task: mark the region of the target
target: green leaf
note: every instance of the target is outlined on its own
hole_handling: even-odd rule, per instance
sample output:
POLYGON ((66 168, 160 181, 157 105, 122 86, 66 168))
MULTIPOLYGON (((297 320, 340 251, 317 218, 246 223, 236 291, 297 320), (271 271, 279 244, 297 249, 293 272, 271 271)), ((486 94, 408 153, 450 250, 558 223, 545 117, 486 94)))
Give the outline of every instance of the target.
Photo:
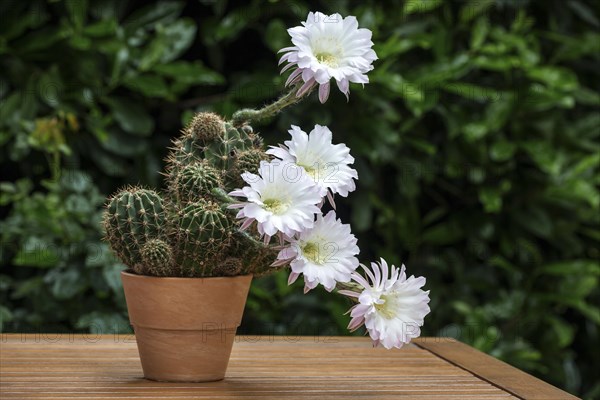
POLYGON ((8 323, 13 319, 13 315, 9 309, 2 305, 0 305, 0 332, 4 332, 4 328, 5 328, 7 323, 8 323))
POLYGON ((508 95, 507 93, 494 88, 484 87, 468 83, 460 82, 451 82, 441 85, 442 89, 448 92, 453 93, 466 99, 481 102, 495 102, 508 95))
POLYGON ((46 73, 42 73, 39 83, 39 89, 38 94, 40 99, 47 105, 53 108, 57 108, 61 103, 61 96, 64 92, 64 85, 57 69, 53 68, 46 73))
POLYGON ((540 268, 540 272, 544 274, 564 276, 576 276, 587 275, 600 276, 600 266, 596 261, 590 260, 565 260, 567 261, 562 261, 545 265, 540 268))
POLYGON ((148 97, 163 98, 167 98, 170 96, 170 92, 166 82, 160 75, 145 74, 143 75, 137 75, 123 79, 123 84, 128 88, 134 91, 142 94, 148 97))
POLYGON ((91 176, 87 173, 83 171, 77 170, 65 169, 61 172, 60 185, 61 190, 67 190, 71 192, 89 196, 93 193, 94 187, 92 184, 92 180, 91 176))
POLYGON ((481 122, 472 122, 464 125, 463 129, 463 133, 466 140, 470 142, 474 142, 481 139, 487 135, 488 131, 488 127, 485 123, 481 122))
POLYGON ((485 211, 492 213, 497 213, 501 211, 502 207, 502 202, 501 191, 497 188, 486 188, 479 188, 479 200, 484 206, 485 211))
POLYGON ((106 140, 100 141, 101 146, 108 151, 113 154, 125 157, 133 157, 142 154, 148 150, 148 144, 145 140, 140 140, 139 137, 130 135, 125 133, 119 129, 117 128, 111 130, 106 140))
POLYGON ((600 106, 600 94, 590 89, 581 87, 575 92, 575 98, 578 103, 593 106, 600 106))
POLYGON ((467 303, 460 301, 453 301, 452 303, 452 307, 459 313, 466 316, 472 314, 473 310, 471 306, 467 303))
POLYGON ((288 46, 289 40, 287 33, 287 28, 283 21, 278 19, 274 19, 267 25, 264 37, 266 42, 270 49, 275 53, 281 49, 288 46))
POLYGON ((443 4, 443 0, 406 0, 405 4, 404 2, 403 13, 406 15, 417 13, 424 13, 435 9, 443 4))
POLYGON ((65 0, 64 2, 71 21, 77 29, 81 29, 85 22, 87 14, 88 8, 88 0, 65 0))
POLYGON ((196 26, 193 20, 188 18, 183 18, 167 26, 158 29, 156 36, 145 51, 139 62, 140 69, 147 70, 158 63, 168 63, 174 60, 185 52, 195 39, 196 31, 196 26))
POLYGON ((121 293, 123 289, 122 290, 121 271, 128 269, 124 264, 118 263, 114 263, 104 267, 102 273, 105 280, 109 287, 116 293, 121 293))
POLYGON ((194 62, 179 61, 175 61, 167 64, 160 64, 153 67, 153 71, 188 85, 197 84, 214 85, 226 83, 223 76, 216 72, 211 70, 198 61, 194 62))
POLYGON ((580 312, 591 321, 596 324, 600 326, 600 309, 593 305, 587 303, 582 300, 574 302, 570 305, 576 309, 580 312))
POLYGON ((559 175, 563 170, 566 159, 564 154, 556 149, 550 142, 541 140, 535 141, 531 141, 521 142, 519 147, 523 148, 542 170, 554 176, 559 175))
POLYGON ((49 27, 31 32, 24 37, 16 40, 13 46, 17 52, 24 55, 40 51, 41 50, 46 49, 60 41, 66 36, 64 31, 57 27, 49 27))
POLYGON ((50 285, 50 289, 53 295, 58 299, 71 299, 78 293, 85 289, 86 283, 80 279, 80 275, 77 269, 72 268, 68 269, 53 269, 48 272, 44 278, 44 282, 50 285))
POLYGON ((95 23, 89 24, 85 26, 82 32, 86 35, 95 38, 110 36, 114 35, 116 33, 118 25, 116 20, 112 19, 105 19, 107 20, 102 20, 95 23))
POLYGON ((13 260, 13 263, 18 266, 22 266, 44 268, 48 268, 56 266, 60 257, 58 252, 62 250, 52 243, 50 243, 40 237, 30 236, 26 240, 22 247, 13 260))
POLYGON ((579 86, 577 76, 571 71, 565 68, 550 66, 541 66, 526 70, 527 74, 530 78, 544 83, 550 87, 566 91, 571 91, 577 89, 579 86))
POLYGON ((504 96, 493 102, 487 107, 485 114, 485 123, 490 132, 495 132, 505 127, 505 125, 512 114, 514 104, 512 96, 504 96))
POLYGON ((464 238, 464 232, 461 226, 454 219, 446 222, 440 223, 431 227, 426 229, 422 234, 421 238, 422 242, 435 245, 447 245, 459 242, 464 238))
MULTIPOLYGON (((7 9, 0 9, 0 15, 2 15, 2 24, 0 24, 0 37, 7 41, 10 41, 20 36, 29 29, 35 29, 45 24, 50 18, 48 11, 43 7, 38 4, 31 2, 0 2, 8 6, 7 9)), ((1 45, 4 40, 0 40, 1 45)))
POLYGON ((140 104, 133 101, 133 100, 122 98, 109 98, 104 101, 110 108, 115 119, 122 129, 130 133, 141 136, 147 136, 151 134, 154 128, 154 120, 140 104))
POLYGON ((471 40, 471 49, 476 50, 480 48, 486 40, 489 30, 490 25, 488 19, 485 17, 479 17, 475 23, 472 31, 471 40))
POLYGON ((576 163, 573 167, 569 169, 568 174, 571 178, 578 177, 589 172, 593 174, 596 169, 600 166, 600 152, 595 154, 591 154, 583 158, 576 163))
POLYGON ((114 177, 122 177, 127 175, 130 170, 130 166, 124 162, 122 158, 117 157, 99 148, 89 154, 93 160, 103 173, 109 176, 114 177))
POLYGON ((596 28, 600 28, 600 22, 596 16, 598 11, 596 8, 596 13, 591 9, 584 3, 580 1, 576 0, 571 0, 566 3, 580 18, 596 28))
POLYGON ((429 93, 428 97, 420 86, 410 82, 398 74, 394 74, 388 76, 383 79, 376 76, 373 79, 374 82, 380 83, 396 94, 403 97, 406 101, 406 106, 412 111, 414 115, 419 116, 425 111, 433 107, 437 102, 437 93, 429 93))
POLYGON ((464 23, 468 22, 475 18, 489 8, 494 5, 494 0, 470 0, 460 9, 460 21, 464 23))
POLYGON ((210 30, 210 33, 206 32, 204 33, 211 36, 207 39, 209 42, 216 43, 225 41, 231 39, 239 34, 248 24, 254 14, 254 11, 247 7, 242 7, 233 10, 223 18, 217 21, 217 25, 210 30))
POLYGON ((128 48, 119 46, 115 52, 114 56, 111 61, 113 61, 111 74, 110 78, 110 82, 112 86, 117 86, 117 85, 130 58, 130 53, 128 48))
POLYGON ((1 123, 7 124, 13 121, 19 117, 19 108, 22 101, 22 94, 18 92, 15 92, 10 94, 7 98, 0 100, 0 119, 1 123))
POLYGON ((506 161, 512 158, 516 151, 517 147, 514 143, 506 140, 501 139, 493 143, 490 148, 490 158, 495 161, 501 162, 506 161))
POLYGON ((180 14, 186 2, 178 1, 158 1, 145 6, 137 10, 132 14, 126 18, 123 25, 128 32, 133 32, 140 28, 149 27, 154 27, 160 24, 166 24, 175 20, 180 14))
POLYGON ((375 43, 374 48, 378 56, 382 60, 389 60, 394 56, 404 53, 416 47, 419 47, 423 49, 427 49, 431 47, 431 42, 427 36, 423 35, 418 36, 413 36, 409 38, 404 38, 399 34, 393 35, 384 42, 379 42, 375 43))
POLYGON ((522 227, 540 237, 547 238, 551 235, 553 228, 552 220, 544 209, 540 208, 530 208, 516 211, 513 217, 517 223, 519 223, 522 227))
POLYGON ((419 150, 429 155, 434 155, 436 152, 436 146, 424 140, 417 138, 407 138, 405 142, 414 148, 419 150))

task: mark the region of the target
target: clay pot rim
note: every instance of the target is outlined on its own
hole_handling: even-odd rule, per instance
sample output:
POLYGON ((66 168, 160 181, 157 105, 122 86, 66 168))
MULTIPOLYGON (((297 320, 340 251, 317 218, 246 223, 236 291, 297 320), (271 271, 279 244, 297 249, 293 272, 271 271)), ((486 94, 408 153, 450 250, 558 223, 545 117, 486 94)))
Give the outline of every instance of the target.
POLYGON ((131 277, 135 279, 154 280, 158 280, 165 281, 169 280, 172 281, 187 281, 194 280, 192 281, 203 280, 209 280, 214 281, 223 280, 227 280, 235 278, 248 277, 253 277, 253 274, 238 275, 232 276, 201 277, 162 277, 146 275, 142 275, 134 273, 129 269, 121 271, 121 275, 127 276, 131 277))

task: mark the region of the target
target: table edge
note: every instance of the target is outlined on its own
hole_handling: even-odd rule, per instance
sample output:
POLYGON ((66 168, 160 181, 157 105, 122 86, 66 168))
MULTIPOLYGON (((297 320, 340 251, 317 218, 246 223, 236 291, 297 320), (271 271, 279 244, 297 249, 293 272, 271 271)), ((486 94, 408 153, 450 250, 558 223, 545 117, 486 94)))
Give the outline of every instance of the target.
POLYGON ((580 399, 550 384, 474 348, 452 338, 434 337, 423 337, 412 340, 415 345, 432 353, 438 357, 463 369, 513 395, 523 399, 546 400, 555 400, 559 399, 572 400, 580 399))

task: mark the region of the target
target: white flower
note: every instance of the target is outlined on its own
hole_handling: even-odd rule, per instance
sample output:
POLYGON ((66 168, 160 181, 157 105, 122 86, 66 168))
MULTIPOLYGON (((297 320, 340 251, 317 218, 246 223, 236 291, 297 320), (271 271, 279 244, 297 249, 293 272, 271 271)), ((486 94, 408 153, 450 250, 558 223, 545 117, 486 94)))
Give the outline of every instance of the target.
POLYGON ((356 188, 354 179, 358 179, 357 171, 349 166, 354 163, 354 159, 350 154, 350 149, 344 144, 332 144, 332 132, 325 126, 315 125, 314 129, 308 135, 297 126, 292 126, 289 132, 293 139, 284 142, 285 146, 271 148, 266 152, 286 162, 291 162, 303 168, 319 187, 321 196, 328 195, 328 190, 333 194, 338 193, 345 197, 356 188))
POLYGON ((321 212, 317 205, 321 200, 318 188, 300 167, 276 161, 271 162, 261 161, 258 175, 246 172, 241 175, 243 180, 250 185, 233 191, 229 195, 247 198, 247 202, 235 204, 230 208, 241 208, 236 217, 245 219, 241 229, 245 229, 256 220, 258 230, 261 235, 266 234, 265 241, 278 232, 291 236, 308 228, 312 228, 314 224, 314 215, 321 212))
POLYGON ((310 12, 305 22, 301 25, 287 30, 294 46, 285 48, 279 51, 285 53, 281 58, 279 64, 286 62, 290 63, 282 69, 282 73, 291 68, 298 66, 289 77, 286 85, 294 84, 302 80, 305 84, 297 91, 297 96, 301 97, 318 84, 319 88, 319 99, 322 104, 327 100, 329 94, 331 77, 336 80, 338 88, 348 98, 350 82, 365 84, 370 81, 365 74, 373 69, 372 62, 377 59, 376 53, 372 50, 371 31, 363 28, 359 29, 356 17, 350 16, 344 18, 339 14, 328 15, 318 12, 310 12))
POLYGON ((348 327, 352 331, 364 324, 376 346, 380 343, 387 349, 394 347, 398 348, 420 335, 420 328, 424 322, 424 317, 430 312, 429 303, 429 292, 421 289, 426 283, 425 278, 411 276, 406 279, 405 268, 403 264, 400 271, 392 265, 390 270, 385 260, 381 258, 379 263, 371 263, 372 271, 365 266, 361 264, 369 280, 356 273, 352 273, 352 279, 363 288, 361 293, 342 289, 339 293, 358 298, 358 304, 351 308, 350 312, 352 319, 348 327))
POLYGON ((290 240, 290 246, 281 250, 278 256, 278 261, 273 264, 284 265, 291 261, 291 272, 288 282, 293 283, 301 273, 304 277, 305 292, 316 287, 319 283, 323 285, 327 291, 332 291, 338 282, 350 282, 352 273, 360 265, 356 256, 359 252, 357 240, 350 230, 350 225, 342 224, 341 220, 337 219, 334 211, 330 211, 325 217, 319 214, 313 228, 302 231, 297 237, 290 240))

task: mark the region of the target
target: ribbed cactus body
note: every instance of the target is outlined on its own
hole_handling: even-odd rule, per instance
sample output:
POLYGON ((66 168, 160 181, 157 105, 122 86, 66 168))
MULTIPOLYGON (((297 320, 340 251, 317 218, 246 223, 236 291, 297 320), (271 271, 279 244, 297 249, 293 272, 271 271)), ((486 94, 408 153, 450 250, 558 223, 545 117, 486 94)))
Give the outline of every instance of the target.
POLYGON ((236 257, 227 257, 222 261, 215 266, 214 272, 222 276, 234 276, 239 274, 243 269, 243 264, 241 259, 236 257))
POLYGON ((186 165, 177 172, 172 185, 174 193, 179 203, 184 204, 189 202, 193 202, 203 195, 207 195, 211 193, 212 189, 220 187, 222 184, 221 171, 216 169, 204 161, 194 162, 186 165))
POLYGON ((239 175, 244 172, 256 172, 261 161, 267 158, 261 138, 247 125, 237 128, 214 113, 200 113, 195 116, 179 138, 174 141, 167 159, 166 182, 167 188, 165 201, 154 191, 136 188, 128 188, 118 193, 110 200, 105 215, 105 226, 109 242, 121 259, 137 273, 158 276, 230 276, 255 272, 266 268, 274 258, 276 251, 267 247, 247 233, 240 231, 235 219, 235 212, 226 209, 227 193, 244 185, 239 175))
POLYGON ((191 275, 206 275, 207 269, 215 267, 209 263, 217 263, 229 246, 233 232, 232 221, 227 217, 218 204, 208 200, 201 200, 187 205, 179 212, 179 223, 175 231, 178 252, 177 259, 182 268, 183 273, 191 275))
POLYGON ((173 255, 171 246, 166 242, 160 239, 150 239, 140 248, 140 253, 144 268, 147 270, 149 275, 158 276, 169 276, 173 270, 173 255))
POLYGON ((197 113, 192 119, 190 123, 185 130, 186 134, 201 145, 209 143, 218 140, 223 134, 225 130, 225 123, 219 115, 212 113, 197 113))
POLYGON ((159 238, 164 234, 166 223, 163 201, 159 194, 154 191, 135 187, 130 187, 118 193, 110 199, 104 219, 104 224, 108 241, 126 264, 130 266, 138 273, 145 273, 143 262, 140 252, 141 247, 149 240, 159 238))

